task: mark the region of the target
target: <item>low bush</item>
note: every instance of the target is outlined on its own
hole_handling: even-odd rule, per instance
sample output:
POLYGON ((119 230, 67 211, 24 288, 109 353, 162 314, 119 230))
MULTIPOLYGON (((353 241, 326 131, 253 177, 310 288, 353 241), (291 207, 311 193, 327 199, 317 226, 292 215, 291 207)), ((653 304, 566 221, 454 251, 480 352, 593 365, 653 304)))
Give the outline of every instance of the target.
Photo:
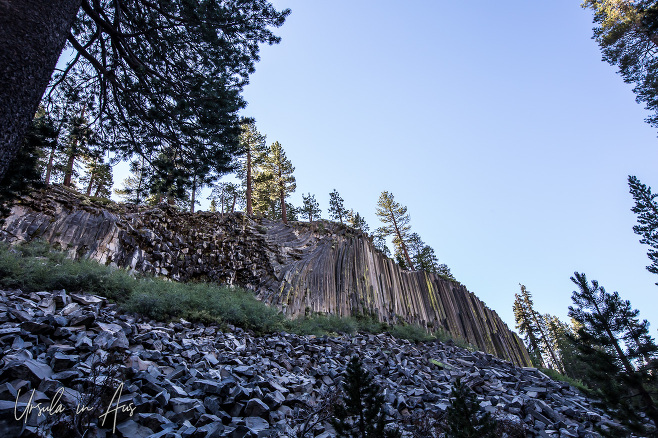
POLYGON ((418 342, 435 340, 450 341, 464 348, 473 347, 441 330, 430 335, 420 326, 404 324, 390 325, 379 321, 374 313, 358 313, 350 317, 321 314, 309 314, 293 320, 288 320, 277 310, 257 300, 253 293, 240 288, 206 283, 182 283, 142 275, 134 276, 123 269, 103 265, 91 260, 69 260, 65 252, 55 250, 46 243, 38 241, 12 246, 0 243, 0 289, 20 289, 26 291, 49 291, 65 289, 70 292, 84 292, 103 296, 117 303, 125 310, 142 314, 150 318, 163 321, 180 318, 195 322, 229 324, 261 334, 284 330, 298 334, 311 334, 319 336, 330 334, 353 334, 357 332, 380 333, 387 332, 396 337, 418 342))
POLYGON ((554 380, 561 381, 569 384, 578 389, 584 393, 590 393, 590 388, 588 387, 580 380, 573 379, 560 373, 556 370, 544 368, 539 368, 540 371, 549 377, 554 380))
POLYGON ((334 315, 320 314, 316 313, 295 319, 286 321, 286 330, 298 334, 310 334, 320 336, 327 334, 353 334, 359 330, 357 321, 351 317, 342 317, 334 315))

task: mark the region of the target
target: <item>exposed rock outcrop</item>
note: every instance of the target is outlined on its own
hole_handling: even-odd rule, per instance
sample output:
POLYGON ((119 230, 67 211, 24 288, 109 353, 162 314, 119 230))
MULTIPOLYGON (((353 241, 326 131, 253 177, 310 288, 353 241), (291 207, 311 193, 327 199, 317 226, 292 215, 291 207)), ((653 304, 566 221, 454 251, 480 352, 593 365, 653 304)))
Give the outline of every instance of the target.
POLYGON ((237 328, 228 333, 214 327, 184 321, 163 323, 123 314, 101 297, 59 291, 47 292, 0 291, 0 433, 7 437, 74 436, 73 429, 85 436, 138 438, 187 437, 303 437, 329 438, 336 435, 328 421, 333 396, 337 396, 344 369, 352 356, 358 355, 383 391, 386 422, 402 429, 405 437, 419 436, 438 437, 441 418, 450 404, 450 389, 458 377, 476 393, 480 406, 506 425, 500 437, 596 438, 595 428, 607 428, 617 424, 568 384, 551 380, 536 369, 516 367, 489 354, 469 351, 439 342, 415 344, 386 334, 333 337, 300 336, 282 333, 257 338, 237 328))
POLYGON ((294 317, 310 311, 346 315, 361 313, 375 314, 381 321, 392 322, 404 321, 424 325, 431 329, 443 329, 490 353, 519 365, 530 365, 529 357, 521 341, 492 310, 462 285, 429 273, 404 271, 374 248, 367 236, 343 225, 328 222, 284 224, 241 214, 224 215, 202 212, 193 214, 180 212, 166 206, 138 209, 116 204, 102 204, 59 187, 52 187, 46 192, 38 192, 16 204, 0 233, 0 239, 11 243, 40 238, 64 249, 74 257, 84 257, 138 271, 162 275, 181 281, 201 279, 238 285, 253 289, 261 300, 278 307, 287 315, 294 317))

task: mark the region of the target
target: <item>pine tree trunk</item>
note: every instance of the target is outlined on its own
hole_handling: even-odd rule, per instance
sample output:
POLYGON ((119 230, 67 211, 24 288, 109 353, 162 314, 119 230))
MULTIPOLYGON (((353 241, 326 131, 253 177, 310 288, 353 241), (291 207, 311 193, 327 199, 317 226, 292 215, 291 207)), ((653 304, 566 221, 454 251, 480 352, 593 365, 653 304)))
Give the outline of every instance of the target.
POLYGON ((90 196, 94 181, 94 172, 92 171, 86 191, 86 195, 89 196, 90 196))
POLYGON ((194 175, 193 180, 191 198, 191 205, 190 212, 193 213, 194 213, 195 207, 195 196, 197 188, 196 185, 196 181, 197 177, 198 176, 194 175))
POLYGON ((542 325, 539 321, 537 317, 537 312, 531 309, 531 313, 537 327, 539 331, 544 344, 548 350, 549 353, 556 367, 559 367, 559 363, 556 356, 554 350, 550 347, 548 338, 544 332, 542 325))
POLYGON ((77 137, 73 141, 73 146, 67 162, 63 184, 66 188, 71 186, 72 175, 77 151, 77 137))
POLYGON ((46 170, 45 180, 45 184, 48 185, 50 184, 50 181, 52 170, 56 146, 53 146, 50 153, 49 159, 46 170))
POLYGON ((251 185, 252 185, 251 162, 251 152, 250 148, 247 148, 247 157, 246 155, 247 160, 246 165, 247 166, 246 173, 247 171, 246 178, 246 203, 247 203, 246 207, 248 216, 253 214, 252 205, 252 190, 251 185))
POLYGON ((284 191, 282 187, 280 190, 280 198, 282 215, 282 219, 285 224, 287 224, 287 214, 286 209, 284 191))
POLYGON ((399 230, 398 227, 397 223, 395 219, 395 215, 391 209, 389 207, 389 211, 391 215, 396 233, 400 242, 404 255, 410 269, 410 270, 414 270, 414 266, 411 260, 407 250, 406 246, 399 230))
POLYGON ((279 183, 280 199, 281 205, 282 219, 285 224, 287 224, 287 215, 285 201, 285 188, 283 180, 281 165, 282 164, 279 164, 278 169, 279 183))
POLYGON ((0 5, 0 178, 1 180, 21 145, 26 131, 37 110, 41 98, 46 88, 66 41, 67 36, 81 4, 81 0, 1 0, 0 5))

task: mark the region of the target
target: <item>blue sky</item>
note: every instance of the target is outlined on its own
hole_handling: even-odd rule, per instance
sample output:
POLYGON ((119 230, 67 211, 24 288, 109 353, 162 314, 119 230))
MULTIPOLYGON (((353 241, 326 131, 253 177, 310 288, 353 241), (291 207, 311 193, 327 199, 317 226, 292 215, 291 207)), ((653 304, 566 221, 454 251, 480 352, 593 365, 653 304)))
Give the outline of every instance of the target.
POLYGON ((574 271, 584 272, 611 292, 617 290, 651 322, 658 324, 656 298, 658 277, 647 272, 646 249, 632 232, 635 219, 626 180, 630 173, 658 189, 655 167, 658 154, 657 132, 643 121, 648 114, 636 101, 630 85, 623 83, 615 68, 601 61, 600 49, 591 38, 591 12, 580 8, 576 0, 435 2, 277 0, 275 6, 293 11, 279 32, 281 44, 263 48, 257 69, 244 93, 249 104, 243 115, 253 116, 270 143, 279 140, 296 169, 297 190, 290 199, 299 206, 302 193, 314 193, 327 217, 328 193, 336 188, 348 206, 364 215, 372 230, 380 225, 374 211, 380 193, 387 189, 409 210, 412 226, 450 268, 455 276, 513 327, 512 302, 521 282, 533 293, 537 310, 566 318, 574 285, 569 279, 574 271))
MULTIPOLYGON (((275 0, 277 9, 292 8, 292 13, 278 33, 283 39, 279 45, 263 47, 260 60, 244 95, 249 104, 242 114, 253 117, 270 144, 279 140, 296 169, 297 190, 289 200, 300 206, 302 193, 314 193, 327 219, 329 193, 336 188, 347 205, 364 216, 372 230, 380 225, 374 211, 381 191, 392 191, 397 201, 408 207, 412 227, 449 267, 457 278, 514 328, 512 304, 521 282, 533 293, 536 310, 566 319, 574 284, 568 279, 577 270, 631 301, 651 323, 658 324, 656 275, 648 273, 646 251, 632 231, 635 219, 626 180, 631 173, 658 190, 655 168, 658 156, 657 132, 643 121, 647 114, 613 67, 601 61, 600 49, 591 38, 591 12, 580 8, 577 1, 422 1, 398 2, 378 0, 344 1, 275 0)), ((121 182, 126 174, 118 171, 114 181, 121 182)))

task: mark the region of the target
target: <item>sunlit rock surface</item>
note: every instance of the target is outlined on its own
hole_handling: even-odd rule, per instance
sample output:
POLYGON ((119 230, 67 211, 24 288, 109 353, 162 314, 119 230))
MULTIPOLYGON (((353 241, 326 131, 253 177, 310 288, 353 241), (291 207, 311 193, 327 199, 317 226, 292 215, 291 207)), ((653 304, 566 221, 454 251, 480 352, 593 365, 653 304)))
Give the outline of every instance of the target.
POLYGON ((344 315, 370 313, 387 322, 403 321, 424 325, 433 330, 441 328, 489 353, 523 366, 531 364, 528 355, 520 340, 502 321, 499 316, 462 285, 441 278, 434 274, 401 270, 394 262, 376 250, 366 235, 340 224, 328 222, 284 224, 241 214, 225 215, 207 212, 183 213, 164 205, 156 208, 136 208, 113 204, 105 205, 59 187, 54 187, 45 192, 38 192, 15 205, 0 232, 0 239, 11 243, 40 238, 64 249, 73 257, 83 257, 141 272, 167 276, 180 281, 203 280, 240 285, 254 290, 260 299, 281 309, 292 318, 312 311, 344 315))

